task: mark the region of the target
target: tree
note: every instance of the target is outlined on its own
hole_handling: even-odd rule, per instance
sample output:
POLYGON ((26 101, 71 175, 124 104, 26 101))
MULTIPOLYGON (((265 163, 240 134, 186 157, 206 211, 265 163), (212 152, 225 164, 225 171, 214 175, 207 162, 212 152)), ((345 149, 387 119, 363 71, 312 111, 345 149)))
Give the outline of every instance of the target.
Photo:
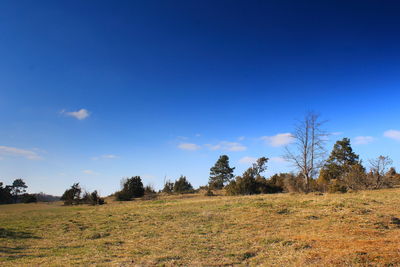
POLYGON ((142 182, 140 176, 135 176, 130 178, 122 180, 122 190, 116 193, 116 199, 122 201, 127 201, 133 199, 131 198, 142 197, 144 194, 144 187, 142 182))
POLYGON ((168 180, 168 182, 167 180, 162 191, 163 192, 169 194, 171 194, 173 192, 174 188, 174 183, 168 180))
POLYGON ((174 187, 173 191, 177 193, 188 193, 193 191, 193 187, 192 186, 188 181, 186 177, 181 175, 180 178, 175 181, 174 186, 174 187))
POLYGON ((393 162, 391 158, 387 156, 379 156, 378 158, 374 159, 370 159, 369 162, 371 166, 371 170, 373 181, 373 187, 376 189, 381 188, 384 186, 390 186, 389 182, 388 184, 388 179, 384 179, 386 178, 386 173, 388 169, 392 164, 393 162))
POLYGON ((329 187, 329 191, 332 192, 339 187, 341 192, 345 191, 348 189, 356 190, 365 188, 367 185, 365 169, 362 165, 362 163, 359 159, 359 155, 355 154, 352 149, 349 138, 344 138, 336 142, 330 155, 320 172, 318 183, 322 188, 322 190, 326 190, 330 183, 334 181, 334 185, 329 187))
POLYGON ((82 190, 78 183, 74 183, 71 187, 71 188, 66 190, 63 195, 62 194, 61 200, 63 200, 65 205, 79 204, 81 199, 80 197, 81 195, 82 190))
POLYGON ((236 177, 236 179, 231 181, 226 187, 227 193, 231 195, 247 195, 263 193, 269 193, 268 185, 265 177, 261 176, 261 173, 267 169, 266 165, 269 159, 264 157, 258 159, 256 163, 255 163, 249 168, 240 176, 236 177))
POLYGON ((234 177, 233 172, 235 168, 231 168, 229 165, 229 157, 226 155, 221 155, 215 164, 210 170, 209 186, 213 189, 222 189, 226 183, 227 183, 234 177))
POLYGON ((286 149, 285 159, 293 163, 293 164, 305 178, 306 192, 309 192, 310 188, 310 182, 314 177, 322 165, 323 159, 325 152, 324 146, 326 141, 327 134, 322 128, 324 122, 320 121, 319 117, 320 116, 310 111, 304 118, 303 120, 298 123, 292 136, 297 151, 295 152, 291 151, 287 146, 286 149))
POLYGON ((7 204, 12 203, 13 199, 11 192, 11 186, 7 186, 3 187, 3 183, 1 181, 0 184, 0 204, 7 204))
POLYGON ((15 179, 13 182, 12 186, 11 184, 11 194, 13 195, 14 201, 15 202, 17 202, 19 198, 19 196, 25 193, 26 193, 26 188, 28 187, 25 182, 21 179, 15 179))

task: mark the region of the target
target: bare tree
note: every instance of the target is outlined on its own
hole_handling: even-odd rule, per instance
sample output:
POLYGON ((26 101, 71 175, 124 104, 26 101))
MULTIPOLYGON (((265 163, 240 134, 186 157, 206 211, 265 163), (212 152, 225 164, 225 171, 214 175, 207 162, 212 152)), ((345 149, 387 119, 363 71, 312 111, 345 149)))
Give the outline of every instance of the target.
POLYGON ((314 178, 323 164, 323 160, 326 153, 324 146, 326 141, 327 133, 321 128, 325 121, 320 121, 319 115, 313 112, 308 112, 303 120, 298 123, 292 136, 296 149, 295 153, 287 147, 285 148, 286 152, 284 156, 286 160, 293 163, 293 164, 305 178, 306 192, 309 192, 310 188, 310 180, 314 178))
POLYGON ((370 159, 369 162, 371 166, 371 171, 373 175, 374 181, 373 180, 373 185, 375 189, 381 188, 386 182, 386 178, 385 180, 387 169, 391 166, 393 162, 391 158, 387 156, 379 156, 378 158, 374 159, 370 159))

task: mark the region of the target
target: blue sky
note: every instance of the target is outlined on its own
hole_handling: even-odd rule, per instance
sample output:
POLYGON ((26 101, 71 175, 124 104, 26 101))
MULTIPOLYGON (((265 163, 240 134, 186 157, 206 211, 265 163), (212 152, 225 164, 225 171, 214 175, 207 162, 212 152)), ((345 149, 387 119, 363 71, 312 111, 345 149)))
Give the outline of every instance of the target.
POLYGON ((117 191, 121 177, 141 175, 144 181, 160 188, 166 175, 171 181, 183 174, 196 186, 207 184, 210 168, 221 154, 229 155, 238 175, 249 166, 252 159, 262 156, 270 157, 268 175, 282 171, 292 171, 291 167, 280 159, 295 121, 310 110, 318 111, 327 121, 326 130, 332 133, 328 146, 329 151, 333 142, 344 137, 351 138, 355 151, 366 161, 381 154, 391 156, 396 167, 400 168, 400 107, 399 103, 400 45, 400 4, 395 1, 281 1, 0 1, 0 180, 7 183, 20 176, 28 183, 31 192, 61 193, 75 181, 89 190, 97 189, 104 195, 117 191))

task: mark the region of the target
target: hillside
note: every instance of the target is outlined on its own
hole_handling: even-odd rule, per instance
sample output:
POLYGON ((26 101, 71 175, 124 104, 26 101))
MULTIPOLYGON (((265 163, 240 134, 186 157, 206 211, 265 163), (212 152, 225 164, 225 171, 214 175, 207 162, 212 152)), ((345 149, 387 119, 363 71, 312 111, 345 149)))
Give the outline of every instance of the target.
POLYGON ((313 266, 348 265, 352 266, 377 265, 399 265, 400 223, 399 188, 355 193, 317 195, 285 194, 232 197, 225 196, 209 197, 193 195, 165 197, 157 200, 125 202, 121 203, 109 201, 108 205, 65 207, 61 203, 43 204, 0 205, 0 264, 4 266, 19 265, 54 265, 87 264, 128 266, 135 265, 237 265, 242 264, 274 266, 313 266))

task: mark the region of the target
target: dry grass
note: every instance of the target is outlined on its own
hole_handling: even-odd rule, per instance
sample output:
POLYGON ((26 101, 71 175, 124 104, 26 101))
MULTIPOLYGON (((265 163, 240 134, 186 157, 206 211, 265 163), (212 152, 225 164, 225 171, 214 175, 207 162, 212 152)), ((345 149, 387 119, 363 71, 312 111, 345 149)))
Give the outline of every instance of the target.
POLYGON ((344 194, 321 195, 295 195, 287 194, 238 197, 206 197, 197 195, 193 197, 166 197, 157 200, 122 203, 113 202, 107 205, 95 207, 91 206, 65 207, 60 204, 21 204, 0 206, 0 265, 48 265, 52 266, 69 265, 113 265, 122 266, 145 265, 255 265, 278 266, 332 266, 336 265, 359 266, 400 266, 400 222, 399 189, 392 189, 344 194))

